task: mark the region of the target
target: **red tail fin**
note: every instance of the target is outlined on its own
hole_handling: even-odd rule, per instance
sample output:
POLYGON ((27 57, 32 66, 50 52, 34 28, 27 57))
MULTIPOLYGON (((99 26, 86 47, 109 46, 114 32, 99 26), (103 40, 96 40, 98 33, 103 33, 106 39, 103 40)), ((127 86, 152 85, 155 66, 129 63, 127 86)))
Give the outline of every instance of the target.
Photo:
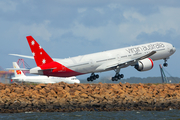
POLYGON ((37 66, 42 66, 40 65, 46 64, 54 61, 52 59, 44 50, 36 41, 32 36, 28 36, 26 37, 30 47, 33 55, 36 62, 37 66))

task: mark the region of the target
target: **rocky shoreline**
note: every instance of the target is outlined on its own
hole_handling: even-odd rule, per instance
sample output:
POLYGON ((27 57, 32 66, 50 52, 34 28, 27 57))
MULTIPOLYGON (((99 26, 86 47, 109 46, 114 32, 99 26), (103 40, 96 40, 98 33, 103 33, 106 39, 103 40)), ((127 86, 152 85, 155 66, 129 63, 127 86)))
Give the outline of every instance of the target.
POLYGON ((0 83, 0 113, 7 113, 30 112, 62 112, 85 111, 114 111, 137 110, 143 110, 150 111, 157 110, 155 111, 175 109, 180 109, 180 84, 140 84, 142 83, 136 84, 128 84, 130 83, 122 84, 121 82, 118 84, 104 84, 100 83, 96 84, 69 84, 61 82, 62 83, 50 84, 40 84, 36 85, 20 84, 12 83, 14 84, 6 84, 0 83))

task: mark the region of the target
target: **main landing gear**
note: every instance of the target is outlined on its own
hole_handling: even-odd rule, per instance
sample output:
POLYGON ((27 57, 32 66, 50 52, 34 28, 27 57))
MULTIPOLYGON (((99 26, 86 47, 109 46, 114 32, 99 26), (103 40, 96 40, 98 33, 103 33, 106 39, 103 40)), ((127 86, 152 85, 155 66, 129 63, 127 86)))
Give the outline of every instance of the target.
POLYGON ((124 75, 122 74, 116 73, 116 74, 113 78, 112 76, 112 81, 117 81, 121 79, 122 78, 124 78, 124 75))
POLYGON ((168 66, 167 59, 166 57, 164 60, 164 62, 163 66, 166 67, 168 66))
POLYGON ((90 81, 91 81, 95 80, 99 78, 99 75, 97 74, 92 73, 90 77, 87 78, 88 83, 90 81))
POLYGON ((112 77, 112 81, 117 81, 121 79, 122 78, 124 78, 124 75, 123 74, 119 74, 120 70, 120 67, 118 65, 117 68, 115 70, 116 73, 114 77, 112 77))

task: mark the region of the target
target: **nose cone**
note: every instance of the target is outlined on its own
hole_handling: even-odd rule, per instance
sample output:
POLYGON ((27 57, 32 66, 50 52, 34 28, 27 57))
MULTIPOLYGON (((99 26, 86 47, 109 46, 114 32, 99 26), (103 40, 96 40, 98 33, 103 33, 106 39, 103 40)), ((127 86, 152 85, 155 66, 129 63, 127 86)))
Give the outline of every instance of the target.
POLYGON ((173 48, 173 52, 175 53, 176 52, 176 48, 174 46, 173 48))
POLYGON ((173 54, 176 52, 176 49, 173 45, 171 49, 170 48, 170 53, 173 54))
POLYGON ((76 80, 75 83, 80 83, 80 80, 76 80))

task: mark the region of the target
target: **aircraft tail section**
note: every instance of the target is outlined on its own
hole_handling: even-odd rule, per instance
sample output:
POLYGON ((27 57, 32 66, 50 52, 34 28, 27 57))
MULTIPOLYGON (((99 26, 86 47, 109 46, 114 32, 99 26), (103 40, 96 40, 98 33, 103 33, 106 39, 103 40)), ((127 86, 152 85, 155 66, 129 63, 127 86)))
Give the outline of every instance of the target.
MULTIPOLYGON (((14 70, 15 77, 24 76, 25 76, 23 72, 20 70, 14 70)), ((17 69, 19 69, 20 68, 16 62, 13 62, 13 67, 17 69)))
POLYGON ((31 50, 34 57, 35 61, 37 65, 37 67, 30 69, 30 73, 33 74, 43 75, 50 76, 65 77, 69 77, 77 75, 80 75, 84 73, 80 73, 70 69, 60 63, 53 60, 44 50, 36 41, 32 36, 28 36, 26 37, 31 50))
POLYGON ((38 66, 39 66, 49 63, 53 62, 53 60, 44 50, 36 41, 32 36, 28 36, 26 37, 31 50, 34 57, 35 61, 37 65, 38 66))

